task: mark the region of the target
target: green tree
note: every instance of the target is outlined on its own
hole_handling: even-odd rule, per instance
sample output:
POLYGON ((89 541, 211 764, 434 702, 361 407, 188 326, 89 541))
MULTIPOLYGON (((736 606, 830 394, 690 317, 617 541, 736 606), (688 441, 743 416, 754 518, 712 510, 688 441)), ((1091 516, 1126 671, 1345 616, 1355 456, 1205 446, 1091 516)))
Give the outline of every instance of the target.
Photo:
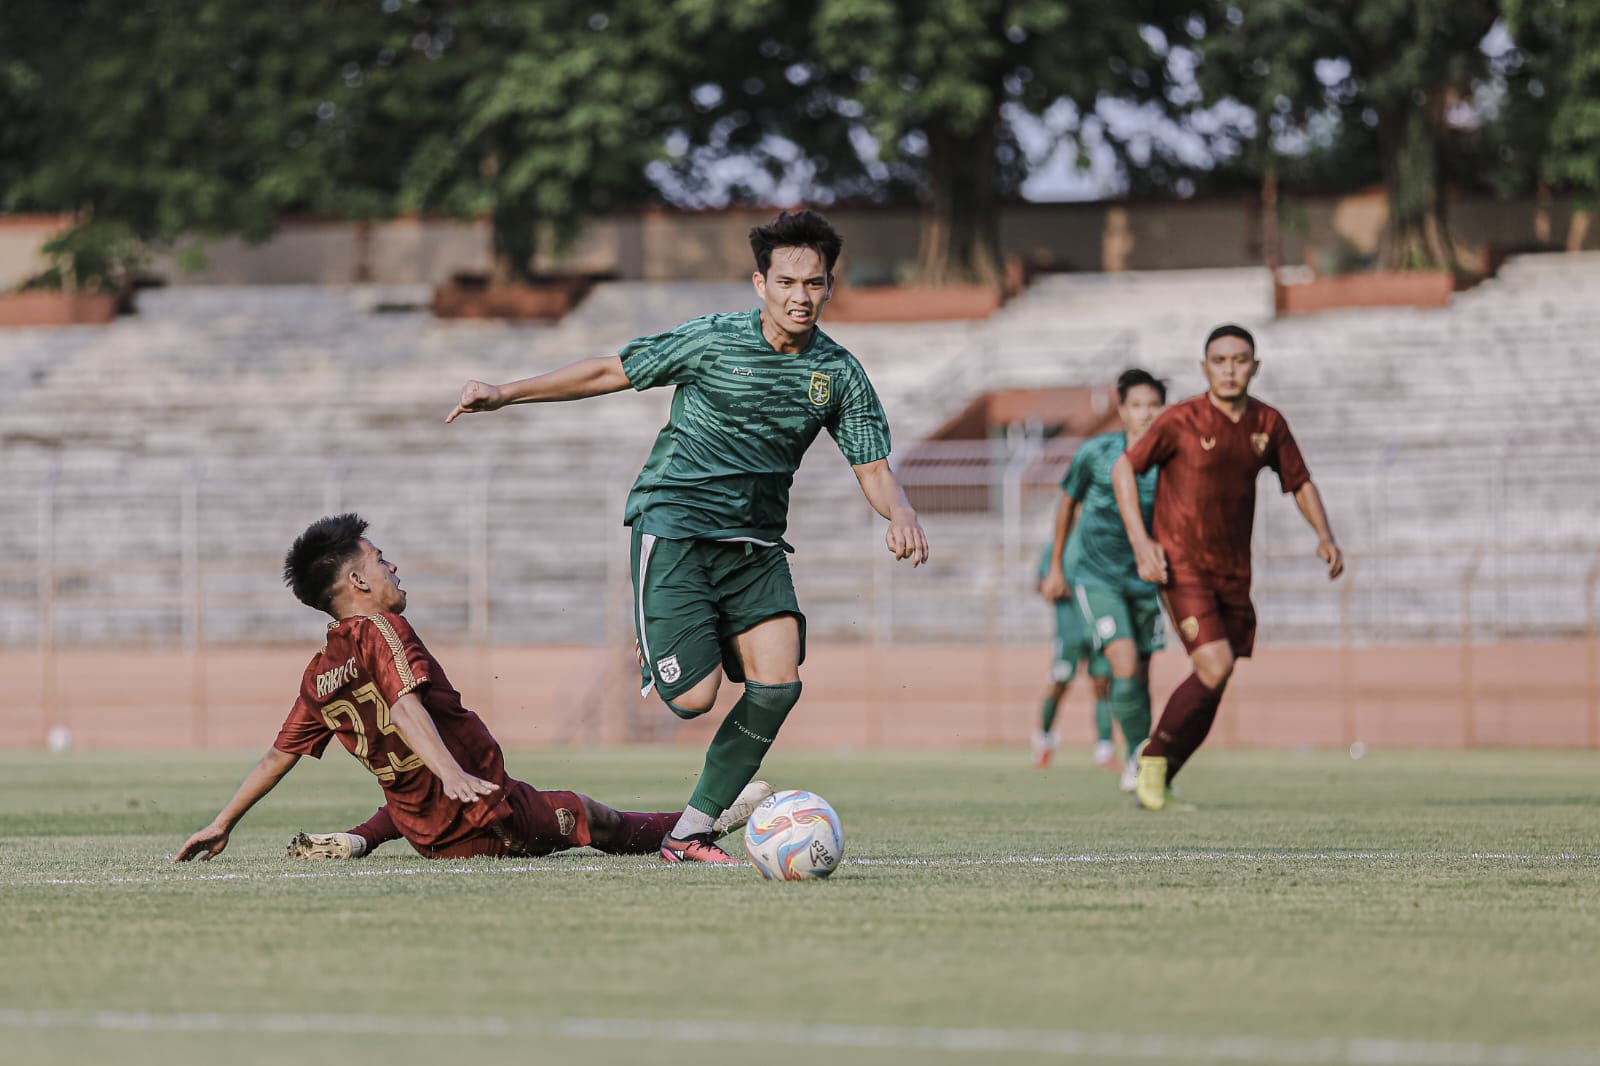
POLYGON ((409 121, 415 141, 406 169, 399 202, 407 209, 491 215, 497 271, 507 278, 527 278, 541 237, 553 238, 558 244, 572 237, 584 218, 654 196, 645 168, 664 155, 663 132, 686 117, 685 93, 693 60, 682 48, 670 5, 629 2, 608 4, 460 4, 453 9, 437 60, 425 70, 413 70, 405 83, 407 95, 433 109, 430 118, 409 121))
POLYGON ((1329 0, 1312 6, 1290 0, 1213 0, 1204 32, 1195 44, 1206 105, 1230 98, 1246 105, 1256 117, 1246 154, 1263 176, 1271 171, 1283 143, 1333 136, 1359 145, 1362 126, 1376 137, 1381 172, 1389 201, 1389 219, 1379 258, 1393 269, 1451 267, 1456 261, 1444 192, 1452 143, 1475 134, 1474 93, 1488 81, 1488 60, 1480 46, 1499 14, 1497 0, 1329 0))
MULTIPOLYGON (((137 6, 112 0, 50 5, 30 27, 33 90, 24 134, 30 148, 23 171, 9 177, 8 206, 71 213, 78 225, 53 246, 65 263, 66 281, 89 285, 117 285, 142 249, 191 235, 265 237, 285 210, 312 210, 371 217, 389 212, 400 159, 363 119, 365 71, 388 46, 410 40, 404 27, 389 22, 376 5, 349 0, 289 9, 238 0, 150 0, 137 6)), ((8 8, 6 36, 28 18, 8 8)))
POLYGON ((1569 246, 1581 248, 1595 210, 1600 207, 1600 0, 1505 0, 1507 26, 1517 46, 1507 76, 1510 92, 1503 120, 1507 143, 1503 153, 1536 175, 1541 187, 1572 194, 1577 207, 1568 239, 1569 246))
POLYGON ((40 118, 44 78, 39 64, 59 24, 72 18, 78 5, 67 0, 55 4, 46 0, 13 0, 0 9, 0 211, 14 210, 19 198, 18 186, 39 162, 43 129, 40 118))
POLYGON ((1162 100, 1172 84, 1168 42, 1182 33, 1194 5, 1176 0, 1086 0, 1071 4, 1042 0, 819 0, 811 24, 817 60, 834 78, 839 93, 857 104, 883 158, 913 172, 926 213, 918 262, 919 279, 932 284, 966 281, 996 283, 1002 274, 998 234, 999 206, 1017 193, 1028 168, 1006 116, 1009 107, 1041 114, 1062 100, 1072 101, 1081 116, 1092 115, 1098 102, 1109 97, 1140 103, 1162 100))

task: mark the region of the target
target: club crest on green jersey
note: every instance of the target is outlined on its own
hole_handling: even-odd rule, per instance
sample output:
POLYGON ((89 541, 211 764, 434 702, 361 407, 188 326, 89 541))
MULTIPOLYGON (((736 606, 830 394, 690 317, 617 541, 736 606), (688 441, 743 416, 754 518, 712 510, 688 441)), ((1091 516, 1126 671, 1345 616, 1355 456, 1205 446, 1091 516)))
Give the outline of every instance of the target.
POLYGON ((813 404, 819 406, 826 405, 831 395, 831 384, 829 375, 821 372, 812 372, 808 393, 810 399, 813 404))

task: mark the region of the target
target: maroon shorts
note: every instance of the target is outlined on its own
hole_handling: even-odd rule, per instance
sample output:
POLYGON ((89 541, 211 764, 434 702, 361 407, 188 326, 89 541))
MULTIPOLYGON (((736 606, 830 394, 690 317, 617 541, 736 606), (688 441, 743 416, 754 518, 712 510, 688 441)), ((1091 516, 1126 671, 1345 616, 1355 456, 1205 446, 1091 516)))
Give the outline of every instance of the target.
POLYGON ((507 779, 505 804, 508 812, 480 834, 447 846, 418 850, 428 858, 453 858, 538 856, 588 845, 591 841, 586 809, 580 795, 569 791, 541 791, 524 782, 507 779))
POLYGON ((1248 658, 1252 653, 1256 627, 1256 613, 1249 596, 1249 583, 1216 583, 1180 577, 1162 591, 1167 611, 1187 651, 1191 653, 1198 647, 1221 640, 1227 641, 1235 658, 1248 658))

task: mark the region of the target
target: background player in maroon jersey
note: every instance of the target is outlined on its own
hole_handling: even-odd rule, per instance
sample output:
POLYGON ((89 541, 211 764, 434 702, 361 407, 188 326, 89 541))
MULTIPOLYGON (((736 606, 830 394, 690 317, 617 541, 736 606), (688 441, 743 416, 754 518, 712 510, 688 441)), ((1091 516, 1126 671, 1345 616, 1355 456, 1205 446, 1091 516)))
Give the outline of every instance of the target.
POLYGON ((1256 478, 1262 467, 1271 467, 1318 537, 1317 554, 1327 563, 1329 579, 1338 578, 1344 566, 1320 497, 1282 414, 1247 394, 1259 366, 1251 333, 1236 325, 1222 325, 1208 336, 1202 363, 1209 391, 1167 408, 1143 437, 1117 460, 1112 475, 1118 506, 1135 552, 1140 577, 1162 587, 1167 610, 1191 658, 1195 671, 1175 689, 1140 757, 1135 796, 1142 807, 1158 810, 1170 805, 1170 781, 1207 736, 1236 660, 1251 655, 1257 619, 1249 595, 1256 478), (1136 475, 1160 465, 1152 529, 1147 530, 1140 510, 1136 475))
POLYGON ((364 827, 371 845, 399 835, 425 857, 540 855, 585 845, 613 853, 653 853, 678 817, 677 813, 621 813, 573 791, 543 792, 506 775, 501 748, 478 716, 465 709, 442 669, 401 615, 407 602, 394 565, 363 535, 368 524, 353 513, 320 519, 298 538, 285 560, 284 578, 301 601, 331 615, 326 644, 308 665, 297 700, 275 742, 210 825, 189 837, 173 861, 209 860, 222 852, 236 823, 291 770, 303 754, 319 757, 334 736, 379 779, 387 802, 364 827))

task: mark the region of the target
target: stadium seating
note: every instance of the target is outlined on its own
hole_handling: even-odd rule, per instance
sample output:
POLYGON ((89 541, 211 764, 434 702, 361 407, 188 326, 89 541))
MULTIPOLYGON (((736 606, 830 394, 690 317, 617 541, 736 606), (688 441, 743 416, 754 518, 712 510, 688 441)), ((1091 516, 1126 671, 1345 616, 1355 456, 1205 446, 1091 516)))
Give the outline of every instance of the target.
MULTIPOLYGON (((462 380, 524 377, 704 312, 750 306, 748 286, 733 284, 606 283, 558 327, 431 319, 420 288, 184 287, 143 293, 140 314, 105 327, 7 331, 0 340, 0 644, 33 644, 47 608, 58 642, 303 640, 308 618, 275 581, 282 550, 307 520, 333 508, 359 508, 396 561, 431 632, 511 643, 625 641, 630 633, 622 499, 667 410, 665 391, 441 423, 462 380)), ((1266 479, 1258 512, 1256 593, 1265 641, 1389 641, 1456 637, 1466 617, 1484 635, 1569 633, 1585 625, 1585 580, 1600 548, 1592 521, 1600 384, 1587 372, 1600 315, 1600 256, 1524 256, 1443 311, 1365 310, 1273 321, 1268 277, 1258 269, 1045 276, 988 322, 828 327, 867 367, 889 411, 902 453, 987 389, 1108 385, 1123 366, 1141 365, 1171 380, 1175 398, 1200 390, 1199 344, 1212 324, 1233 319, 1256 329, 1264 368, 1255 392, 1288 414, 1352 563, 1346 586, 1327 587, 1302 520, 1266 479)), ((1024 435, 978 447, 971 468, 993 490, 993 512, 927 515, 936 557, 924 573, 891 564, 848 469, 824 441, 797 478, 790 540, 813 635, 881 640, 1039 640, 1049 623, 1031 592, 1033 569, 1069 446, 1024 435)))

